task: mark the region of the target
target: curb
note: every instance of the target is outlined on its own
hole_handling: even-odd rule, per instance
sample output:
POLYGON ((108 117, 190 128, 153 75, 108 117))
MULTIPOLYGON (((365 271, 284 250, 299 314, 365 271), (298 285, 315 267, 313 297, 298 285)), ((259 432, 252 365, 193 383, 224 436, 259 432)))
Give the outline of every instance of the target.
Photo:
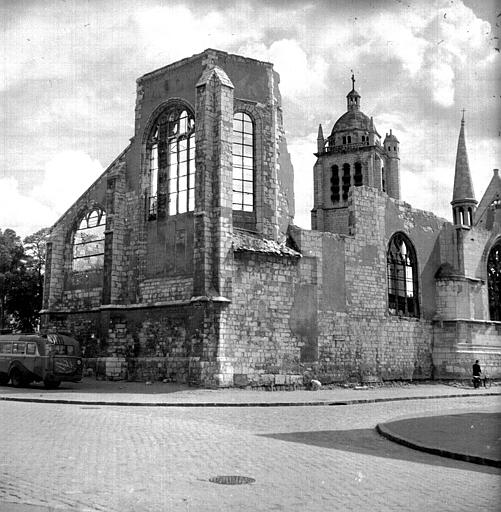
POLYGON ((501 460, 484 457, 451 451, 438 448, 417 442, 396 434, 390 430, 386 424, 376 424, 376 431, 381 435, 389 440, 410 448, 432 454, 457 460, 460 460, 472 463, 500 468, 501 466, 501 460))
POLYGON ((487 393, 471 393, 440 395, 430 395, 411 397, 410 396, 367 399, 357 399, 333 401, 284 402, 139 402, 117 401, 87 400, 56 399, 42 398, 4 397, 0 397, 0 401, 24 402, 33 403, 88 405, 110 406, 153 407, 181 407, 185 408, 196 407, 294 407, 317 406, 341 406, 398 401, 438 399, 486 396, 500 396, 501 392, 491 392, 487 393))

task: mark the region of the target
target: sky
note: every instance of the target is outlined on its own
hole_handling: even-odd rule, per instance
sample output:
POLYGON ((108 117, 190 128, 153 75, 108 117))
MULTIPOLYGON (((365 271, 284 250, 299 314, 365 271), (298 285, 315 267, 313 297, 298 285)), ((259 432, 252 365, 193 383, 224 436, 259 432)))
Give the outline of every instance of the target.
POLYGON ((382 138, 391 128, 400 141, 402 199, 413 206, 450 219, 455 160, 462 108, 465 112, 467 148, 476 198, 480 200, 492 176, 492 169, 501 167, 501 105, 500 38, 501 12, 495 0, 253 0, 160 1, 146 0, 0 0, 0 229, 12 228, 22 237, 53 224, 124 149, 134 133, 135 80, 146 73, 209 48, 213 48, 273 63, 280 77, 285 130, 295 172, 296 225, 309 229, 313 195, 313 168, 319 122, 327 136, 346 109, 346 95, 351 88, 351 71, 355 76, 363 113, 372 116, 382 138))

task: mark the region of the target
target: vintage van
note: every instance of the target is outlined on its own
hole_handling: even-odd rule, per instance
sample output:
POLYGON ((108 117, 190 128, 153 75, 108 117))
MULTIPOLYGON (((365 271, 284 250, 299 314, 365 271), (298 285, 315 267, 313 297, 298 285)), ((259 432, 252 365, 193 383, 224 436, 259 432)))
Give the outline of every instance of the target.
POLYGON ((6 385, 10 381, 14 387, 25 386, 32 382, 43 381, 47 388, 57 388, 62 381, 79 382, 82 377, 82 364, 80 346, 77 340, 69 336, 58 334, 39 335, 35 334, 1 334, 0 339, 0 385, 6 385))

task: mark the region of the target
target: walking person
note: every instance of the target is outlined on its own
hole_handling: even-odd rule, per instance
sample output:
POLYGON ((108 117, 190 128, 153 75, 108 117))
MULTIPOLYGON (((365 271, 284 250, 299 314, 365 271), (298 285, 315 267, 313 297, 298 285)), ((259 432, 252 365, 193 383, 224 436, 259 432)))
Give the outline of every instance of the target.
POLYGON ((472 368, 473 372, 473 382, 474 388, 479 388, 481 383, 481 372, 482 374, 481 368, 479 364, 479 360, 476 360, 475 363, 472 368))

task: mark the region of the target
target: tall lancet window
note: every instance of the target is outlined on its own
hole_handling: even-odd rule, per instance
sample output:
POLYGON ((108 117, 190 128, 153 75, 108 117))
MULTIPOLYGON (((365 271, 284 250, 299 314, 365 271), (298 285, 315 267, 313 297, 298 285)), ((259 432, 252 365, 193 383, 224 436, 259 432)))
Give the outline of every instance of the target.
POLYGON ((406 236, 402 233, 396 233, 391 239, 389 245, 387 255, 388 302, 389 313, 396 315, 414 317, 419 317, 418 288, 418 283, 417 260, 414 248, 406 236))
POLYGON ((148 151, 149 171, 148 211, 150 219, 154 219, 158 215, 175 215, 194 210, 195 204, 195 126, 194 117, 183 105, 177 105, 166 109, 161 113, 152 129, 147 146, 148 151))
POLYGON ((494 321, 501 321, 501 241, 500 239, 491 250, 488 257, 487 266, 488 292, 489 303, 490 319, 494 321))
POLYGON ((233 210, 239 210, 249 212, 254 211, 254 128, 252 120, 248 114, 242 112, 238 112, 234 114, 233 127, 233 143, 232 147, 233 161, 233 210))

